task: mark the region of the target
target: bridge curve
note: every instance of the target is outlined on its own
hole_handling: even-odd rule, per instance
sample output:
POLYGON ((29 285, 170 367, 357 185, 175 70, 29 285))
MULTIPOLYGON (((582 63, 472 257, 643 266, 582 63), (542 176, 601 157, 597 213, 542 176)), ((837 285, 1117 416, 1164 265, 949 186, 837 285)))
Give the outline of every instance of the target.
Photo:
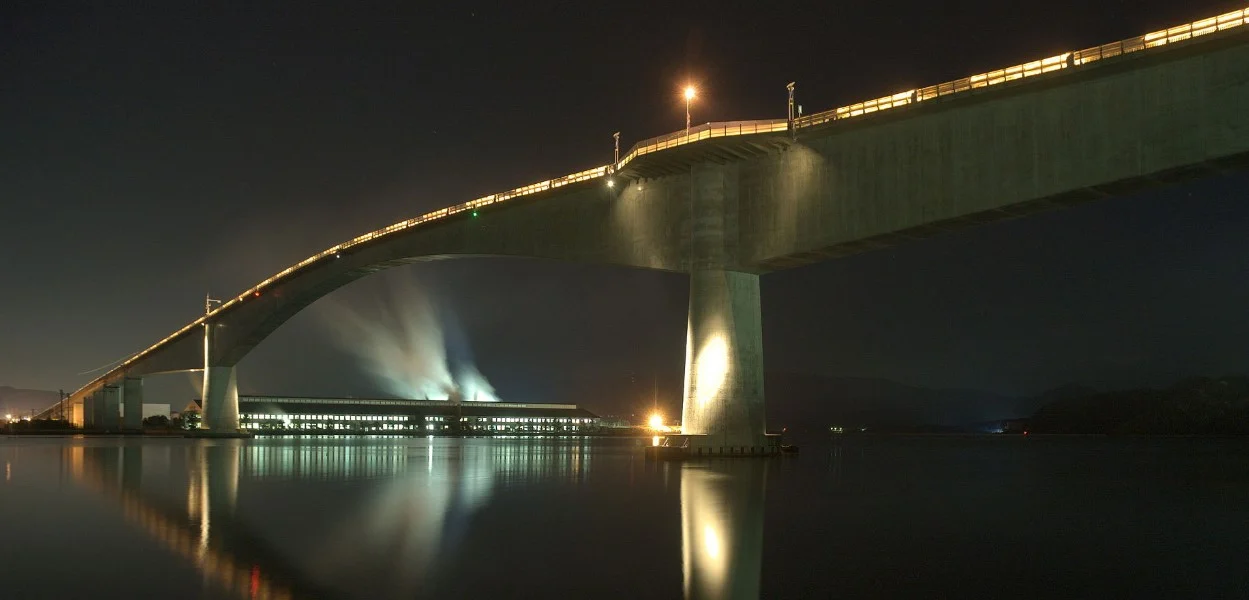
POLYGON ((369 233, 323 251, 257 284, 73 393, 73 403, 125 378, 165 371, 234 366, 247 352, 293 315, 323 295, 361 277, 399 264, 464 256, 520 256, 603 263, 692 274, 685 423, 701 421, 688 408, 755 397, 737 418, 708 408, 706 417, 726 432, 735 418, 744 441, 762 430, 762 370, 757 315, 759 274, 937 234, 943 231, 1123 193, 1184 178, 1244 167, 1249 155, 1249 15, 1248 8, 1097 47, 1068 52, 950 82, 905 91, 792 120, 711 123, 639 142, 618 162, 449 207, 369 233))

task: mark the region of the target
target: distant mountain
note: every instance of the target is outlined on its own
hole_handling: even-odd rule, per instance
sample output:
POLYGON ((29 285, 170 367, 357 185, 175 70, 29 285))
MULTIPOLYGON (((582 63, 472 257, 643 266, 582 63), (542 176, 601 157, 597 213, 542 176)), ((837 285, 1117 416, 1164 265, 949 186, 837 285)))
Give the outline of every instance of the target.
POLYGON ((1023 417, 1035 411, 1044 401, 1038 398, 1023 398, 970 389, 929 389, 876 378, 829 377, 800 373, 771 372, 766 374, 765 385, 769 423, 775 427, 784 426, 792 430, 821 429, 836 425, 851 428, 865 427, 877 431, 954 431, 974 429, 974 424, 1023 417))
POLYGON ((1249 378, 1238 376, 1217 378, 1202 377, 1186 379, 1168 388, 1124 390, 1067 397, 1044 403, 1028 421, 1029 430, 1038 433, 1176 434, 1249 434, 1249 378))
POLYGON ((37 412, 47 408, 60 400, 59 392, 55 391, 22 389, 6 386, 0 386, 0 418, 9 413, 16 415, 28 415, 32 409, 37 412))

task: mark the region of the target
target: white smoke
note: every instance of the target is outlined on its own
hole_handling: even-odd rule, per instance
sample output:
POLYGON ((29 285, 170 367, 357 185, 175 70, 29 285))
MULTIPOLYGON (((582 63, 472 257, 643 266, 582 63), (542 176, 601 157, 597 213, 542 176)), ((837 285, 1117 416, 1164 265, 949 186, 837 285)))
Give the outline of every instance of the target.
POLYGON ((372 306, 364 308, 365 302, 354 303, 356 308, 339 303, 327 305, 322 314, 342 345, 356 355, 366 369, 375 376, 386 391, 401 398, 447 400, 454 394, 467 401, 498 401, 493 387, 472 363, 461 357, 453 375, 448 359, 443 314, 430 293, 423 291, 413 279, 387 278, 382 280, 385 292, 375 297, 372 306))

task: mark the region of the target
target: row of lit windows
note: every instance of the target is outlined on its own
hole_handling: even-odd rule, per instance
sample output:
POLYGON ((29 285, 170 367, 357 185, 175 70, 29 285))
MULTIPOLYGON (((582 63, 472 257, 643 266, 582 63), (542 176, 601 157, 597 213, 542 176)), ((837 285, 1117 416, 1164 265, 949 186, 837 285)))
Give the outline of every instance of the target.
MULTIPOLYGON (((302 414, 288 415, 254 413, 240 414, 242 420, 249 421, 271 420, 276 421, 337 421, 360 422, 407 422, 411 417, 407 416, 385 415, 306 415, 302 414)), ((572 418, 512 417, 486 417, 469 416, 460 418, 461 422, 519 423, 576 424, 586 424, 594 421, 589 418, 572 418)), ((442 422, 455 419, 454 417, 432 416, 426 416, 425 421, 442 422)))
POLYGON ((239 415, 245 420, 273 420, 286 421, 290 420, 357 421, 379 422, 384 421, 398 422, 408 420, 408 416, 384 415, 284 415, 255 413, 239 415))
MULTIPOLYGON (((418 425, 396 424, 387 423, 367 425, 361 425, 353 423, 336 423, 289 421, 279 423, 243 421, 241 427, 249 429, 288 429, 347 430, 385 431, 415 431, 423 429, 418 425)), ((473 424, 465 425, 466 429, 474 431, 542 432, 575 431, 589 428, 589 424, 569 425, 499 425, 473 424)), ((448 425, 425 424, 424 431, 446 431, 452 428, 448 425)))

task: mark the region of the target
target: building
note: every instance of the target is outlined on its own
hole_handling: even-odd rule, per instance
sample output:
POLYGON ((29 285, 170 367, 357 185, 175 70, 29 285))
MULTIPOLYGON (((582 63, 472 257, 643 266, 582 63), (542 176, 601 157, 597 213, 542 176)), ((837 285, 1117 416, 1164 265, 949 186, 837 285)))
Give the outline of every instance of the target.
POLYGON ((240 427, 258 433, 386 433, 423 435, 494 434, 551 435, 574 435, 598 432, 601 426, 599 417, 572 404, 537 404, 494 402, 472 402, 454 403, 449 401, 262 396, 245 396, 239 395, 240 427))

